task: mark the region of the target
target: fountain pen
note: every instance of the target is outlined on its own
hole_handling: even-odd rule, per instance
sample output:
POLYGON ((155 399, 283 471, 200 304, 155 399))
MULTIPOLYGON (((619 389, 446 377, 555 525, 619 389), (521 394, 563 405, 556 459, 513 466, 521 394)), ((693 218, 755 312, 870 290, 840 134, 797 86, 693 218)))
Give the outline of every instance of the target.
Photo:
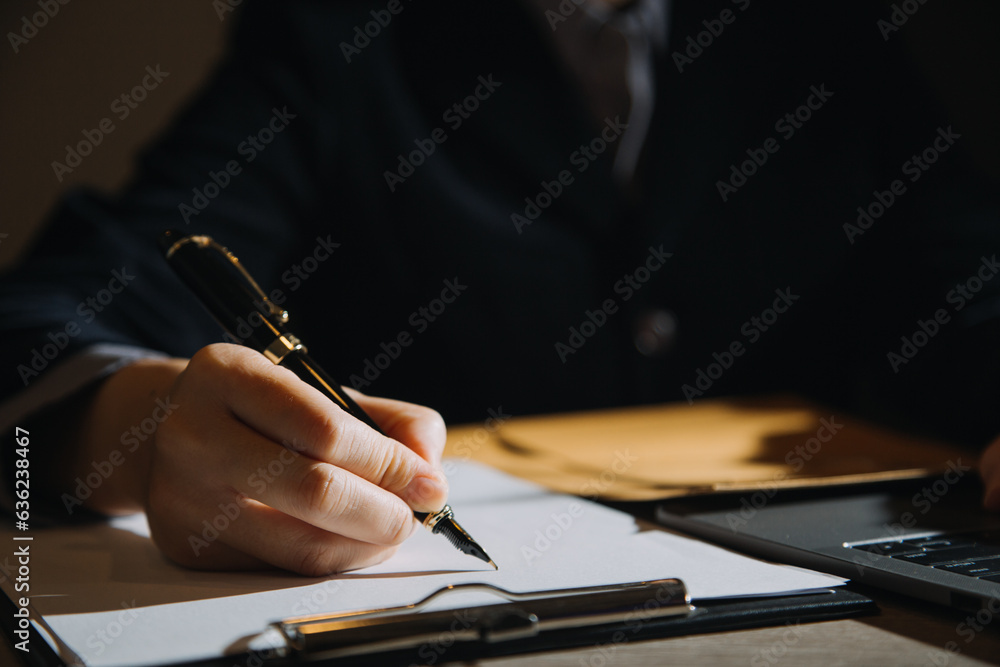
MULTIPOLYGON (((169 264, 187 286, 199 299, 233 341, 259 351, 274 363, 290 369, 302 380, 320 391, 344 410, 380 433, 386 435, 370 416, 311 358, 302 342, 287 330, 288 313, 270 300, 234 255, 210 237, 202 235, 184 235, 174 230, 167 230, 160 239, 160 245, 169 264)), ((434 533, 443 535, 459 550, 499 569, 482 548, 457 522, 450 506, 446 505, 441 510, 432 513, 414 512, 416 519, 434 533)))

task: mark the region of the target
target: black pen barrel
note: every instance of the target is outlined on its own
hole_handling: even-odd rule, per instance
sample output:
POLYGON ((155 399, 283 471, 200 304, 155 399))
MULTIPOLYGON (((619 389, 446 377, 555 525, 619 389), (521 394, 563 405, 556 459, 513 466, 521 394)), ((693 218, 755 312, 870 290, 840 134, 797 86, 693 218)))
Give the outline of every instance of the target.
POLYGON ((280 325, 272 316, 264 315, 260 295, 250 286, 231 260, 223 253, 203 246, 171 230, 161 237, 161 245, 166 247, 166 259, 181 280, 195 295, 224 330, 232 337, 233 341, 263 352, 276 338, 276 331, 280 325))
MULTIPOLYGON (((343 409, 368 425, 379 433, 385 434, 375 421, 344 391, 342 386, 330 376, 303 350, 290 351, 280 364, 291 370, 301 379, 321 392, 343 409)), ((427 518, 428 513, 414 511, 414 516, 422 523, 427 518)))
POLYGON ((349 396, 342 386, 321 368, 305 351, 300 349, 289 352, 279 364, 294 372, 301 379, 321 392, 336 403, 343 409, 383 435, 385 434, 375 421, 349 396))
MULTIPOLYGON (((300 379, 318 390, 348 413, 383 435, 384 431, 347 393, 340 384, 325 372, 308 354, 302 342, 284 327, 289 315, 269 300, 233 254, 207 236, 186 236, 175 230, 167 230, 159 240, 166 258, 173 269, 233 340, 231 341, 257 350, 273 362, 289 369, 300 379)), ((446 505, 435 513, 414 512, 415 518, 435 533, 443 534, 457 548, 496 567, 486 553, 455 521, 450 507, 446 505)))

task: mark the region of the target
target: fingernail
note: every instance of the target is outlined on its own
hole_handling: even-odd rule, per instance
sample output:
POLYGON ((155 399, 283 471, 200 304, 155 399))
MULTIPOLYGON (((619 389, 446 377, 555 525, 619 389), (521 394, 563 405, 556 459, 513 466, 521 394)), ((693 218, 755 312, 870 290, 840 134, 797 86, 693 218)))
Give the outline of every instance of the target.
POLYGON ((446 498, 448 490, 447 483, 441 478, 422 476, 418 476, 413 479, 406 489, 406 494, 411 503, 425 507, 439 507, 444 498, 446 498))

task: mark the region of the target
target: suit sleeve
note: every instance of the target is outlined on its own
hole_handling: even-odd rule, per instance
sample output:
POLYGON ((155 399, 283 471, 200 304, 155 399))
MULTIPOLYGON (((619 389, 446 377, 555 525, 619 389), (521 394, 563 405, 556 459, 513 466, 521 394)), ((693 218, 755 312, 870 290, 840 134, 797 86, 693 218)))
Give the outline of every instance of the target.
POLYGON ((156 239, 168 228, 211 235, 235 250, 265 285, 288 264, 304 225, 321 210, 319 200, 330 171, 319 156, 330 155, 331 122, 316 106, 310 91, 309 72, 295 36, 294 20, 276 2, 247 5, 228 56, 200 97, 184 112, 164 137, 141 157, 135 179, 125 191, 115 198, 79 191, 67 197, 51 217, 40 239, 20 266, 0 283, 0 356, 0 400, 28 390, 47 373, 82 350, 98 345, 124 345, 186 357, 203 345, 219 340, 220 332, 173 275, 161 255, 156 239))
MULTIPOLYGON (((263 284, 273 284, 294 255, 300 234, 323 207, 319 203, 331 170, 322 157, 332 155, 333 124, 312 95, 311 70, 296 34, 303 8, 280 2, 246 3, 226 57, 206 87, 157 142, 142 154, 131 184, 115 197, 82 190, 68 194, 47 221, 46 228, 17 268, 0 280, 0 421, 3 443, 1 497, 11 475, 14 427, 42 427, 65 418, 77 391, 136 359, 152 355, 189 356, 204 345, 221 340, 221 331, 168 268, 157 241, 165 229, 210 235, 235 250, 263 284)), ((149 68, 159 77, 170 77, 166 65, 149 68)), ((42 458, 35 465, 51 465, 55 457, 42 458)))

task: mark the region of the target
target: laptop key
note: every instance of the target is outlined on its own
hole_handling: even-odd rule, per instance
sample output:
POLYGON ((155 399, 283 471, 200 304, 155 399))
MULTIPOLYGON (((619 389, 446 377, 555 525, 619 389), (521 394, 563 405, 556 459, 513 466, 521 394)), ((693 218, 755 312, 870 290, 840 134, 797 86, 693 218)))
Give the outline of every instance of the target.
POLYGON ((1000 554, 1000 545, 981 542, 973 540, 964 540, 960 541, 952 540, 950 545, 924 545, 923 548, 927 550, 939 550, 963 547, 978 547, 987 549, 991 549, 996 553, 1000 554))
POLYGON ((888 556, 893 556, 919 553, 923 551, 920 547, 910 546, 897 541, 876 543, 862 545, 858 545, 857 548, 877 554, 888 556))
POLYGON ((1000 555, 996 546, 992 545, 973 545, 945 549, 927 550, 917 553, 894 556, 894 558, 927 565, 935 565, 958 561, 970 560, 978 558, 987 559, 1000 555))
POLYGON ((929 536, 921 538, 912 538, 901 541, 905 544, 921 547, 925 549, 936 549, 978 545, 994 545, 1000 554, 1000 533, 987 531, 985 532, 929 536))
POLYGON ((907 540, 903 540, 902 543, 908 545, 927 549, 946 548, 950 548, 956 546, 960 546, 968 543, 955 543, 959 541, 948 538, 942 537, 934 537, 930 538, 922 538, 907 540))
POLYGON ((979 579, 990 582, 996 583, 1000 583, 1000 574, 995 575, 981 576, 980 575, 979 579))
POLYGON ((1000 557, 988 560, 980 560, 969 562, 935 565, 935 569, 976 577, 982 577, 996 575, 1000 575, 1000 557))

